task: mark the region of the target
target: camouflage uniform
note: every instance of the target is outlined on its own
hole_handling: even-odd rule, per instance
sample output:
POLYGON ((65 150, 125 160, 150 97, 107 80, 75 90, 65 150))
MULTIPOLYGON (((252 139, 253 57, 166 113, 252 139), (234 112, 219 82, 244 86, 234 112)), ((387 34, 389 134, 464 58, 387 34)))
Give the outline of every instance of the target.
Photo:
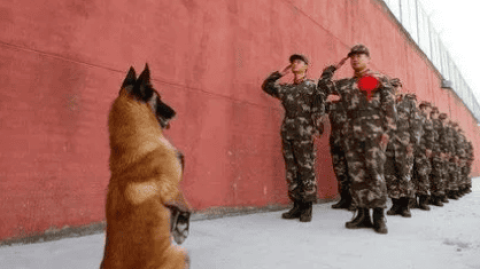
MULTIPOLYGON (((348 166, 348 172, 351 179, 350 191, 355 206, 362 208, 386 208, 387 192, 386 184, 384 175, 385 153, 385 149, 380 149, 380 142, 382 134, 387 134, 393 138, 395 127, 395 102, 394 93, 389 81, 389 78, 382 74, 368 70, 364 76, 371 76, 377 79, 379 83, 378 87, 372 92, 371 99, 368 100, 366 94, 358 88, 358 82, 360 78, 356 77, 341 80, 336 82, 336 87, 341 96, 341 103, 347 109, 348 123, 348 132, 345 149, 348 166)), ((333 66, 326 69, 332 70, 332 76, 335 69, 333 66)))
POLYGON ((466 162, 466 150, 467 148, 466 139, 461 129, 458 129, 457 133, 456 146, 456 155, 459 159, 459 164, 457 164, 456 174, 457 178, 457 189, 458 191, 462 191, 465 187, 465 178, 463 175, 463 171, 465 170, 466 162))
MULTIPOLYGON (((442 186, 441 184, 442 195, 440 195, 436 198, 443 202, 448 202, 448 199, 444 199, 448 193, 449 183, 449 163, 448 156, 450 148, 450 141, 448 127, 448 122, 440 120, 439 139, 439 144, 441 153, 447 156, 447 159, 441 159, 440 169, 441 171, 441 178, 442 186)), ((445 113, 441 113, 439 117, 441 119, 447 117, 445 113)))
POLYGON ((285 116, 281 128, 282 145, 283 153, 286 165, 286 179, 288 187, 288 196, 294 201, 311 202, 316 200, 317 186, 314 169, 316 154, 314 145, 313 136, 323 132, 323 117, 325 112, 324 103, 324 95, 322 91, 318 91, 314 81, 306 79, 298 84, 278 84, 277 81, 283 76, 278 72, 274 72, 263 83, 262 88, 266 93, 280 100, 285 110, 285 116))
POLYGON ((456 150, 456 141, 457 135, 454 129, 451 124, 447 124, 445 128, 447 143, 447 152, 450 156, 446 162, 446 167, 444 177, 445 175, 446 182, 448 182, 445 187, 448 195, 450 196, 452 191, 458 191, 457 180, 457 176, 456 172, 457 166, 455 162, 456 150))
MULTIPOLYGON (((351 202, 351 198, 349 193, 350 185, 350 179, 348 173, 348 168, 345 151, 345 143, 348 133, 348 121, 347 114, 342 102, 333 102, 325 104, 326 110, 328 112, 331 126, 331 132, 329 140, 330 148, 332 159, 333 169, 336 176, 339 191, 346 204, 347 208, 351 202)), ((325 97, 331 94, 340 94, 336 88, 336 83, 332 82, 333 70, 326 68, 324 71, 317 87, 325 93, 325 97)))
POLYGON ((388 195, 390 198, 397 199, 404 197, 411 197, 413 188, 411 179, 414 160, 413 148, 418 144, 418 137, 419 137, 417 124, 418 112, 416 101, 416 95, 410 94, 397 96, 396 107, 397 116, 396 119, 396 131, 394 137, 391 138, 387 147, 386 155, 387 157, 385 167, 385 178, 387 183, 388 195), (412 151, 408 152, 407 147, 411 147, 412 151))
POLYGON ((428 119, 426 114, 422 112, 419 112, 420 137, 418 146, 415 150, 415 156, 414 181, 414 191, 416 195, 420 196, 424 195, 425 196, 429 196, 430 183, 429 176, 432 171, 431 160, 427 157, 426 152, 428 149, 433 151, 434 139, 434 129, 432 120, 428 119))
POLYGON ((441 196, 445 194, 444 189, 443 171, 444 163, 440 156, 442 151, 442 145, 440 142, 440 138, 442 134, 443 130, 442 124, 440 119, 432 119, 434 130, 434 142, 432 162, 431 185, 431 192, 432 196, 436 196, 437 197, 441 196))
POLYGON ((467 163, 466 164, 466 168, 464 174, 465 179, 466 183, 466 187, 468 190, 468 192, 471 192, 472 184, 472 180, 470 176, 471 170, 472 165, 474 160, 474 152, 473 145, 471 141, 468 141, 467 146, 466 155, 466 159, 467 163))

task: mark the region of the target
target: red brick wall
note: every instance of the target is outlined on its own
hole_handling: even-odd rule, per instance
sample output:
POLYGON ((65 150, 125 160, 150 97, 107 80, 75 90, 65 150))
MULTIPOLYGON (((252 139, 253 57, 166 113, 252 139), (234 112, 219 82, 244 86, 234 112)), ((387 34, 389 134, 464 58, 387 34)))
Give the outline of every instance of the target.
MULTIPOLYGON (((279 129, 283 112, 279 102, 263 93, 260 88, 263 79, 271 72, 284 67, 290 54, 298 52, 308 55, 312 62, 309 73, 312 78, 317 79, 323 67, 340 60, 354 43, 361 42, 370 47, 374 68, 403 80, 407 90, 417 92, 421 99, 433 100, 442 110, 461 120, 461 124, 476 145, 480 137, 475 121, 453 93, 439 88, 440 80, 377 1, 281 0, 218 0, 138 1, 114 0, 34 1, 20 0, 0 2, 0 72, 2 88, 0 94, 0 122, 2 133, 0 144, 0 240, 29 236, 56 228, 82 226, 103 220, 106 189, 109 180, 107 116, 109 108, 130 65, 140 71, 148 61, 154 80, 154 85, 179 114, 167 134, 175 145, 186 154, 185 193, 196 210, 214 207, 261 206, 287 203, 283 160, 280 149, 279 129)), ((325 135, 317 141, 319 197, 333 198, 337 191, 329 154, 327 125, 325 135)), ((352 75, 348 65, 339 72, 339 77, 352 75)), ((474 174, 479 175, 479 166, 476 162, 474 174)))

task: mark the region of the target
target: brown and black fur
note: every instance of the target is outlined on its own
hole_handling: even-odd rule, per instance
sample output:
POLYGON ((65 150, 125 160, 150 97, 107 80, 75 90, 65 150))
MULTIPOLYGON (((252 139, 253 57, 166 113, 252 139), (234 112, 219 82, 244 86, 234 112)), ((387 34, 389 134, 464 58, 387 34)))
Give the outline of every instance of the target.
POLYGON ((133 67, 131 68, 110 111, 108 124, 110 136, 110 164, 111 176, 108 188, 106 208, 106 219, 107 223, 105 249, 101 269, 122 268, 128 269, 135 268, 168 268, 183 269, 189 267, 189 259, 186 251, 171 243, 171 235, 179 245, 187 236, 191 208, 184 198, 179 185, 183 175, 183 155, 174 148, 163 136, 162 129, 169 126, 169 122, 175 115, 175 111, 161 100, 160 96, 151 86, 148 65, 137 80, 133 67))

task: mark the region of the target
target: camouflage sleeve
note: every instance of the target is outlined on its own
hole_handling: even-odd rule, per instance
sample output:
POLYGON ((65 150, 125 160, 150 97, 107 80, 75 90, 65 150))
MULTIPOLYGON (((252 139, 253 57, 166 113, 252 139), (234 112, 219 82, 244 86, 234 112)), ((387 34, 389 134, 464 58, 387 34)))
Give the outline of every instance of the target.
POLYGON ((283 76, 278 71, 273 73, 263 82, 262 86, 262 90, 268 94, 276 98, 280 99, 283 94, 282 87, 276 82, 283 76))
POLYGON ((442 126, 440 136, 440 148, 443 153, 448 153, 449 151, 449 141, 448 137, 447 128, 442 126))
POLYGON ((423 126, 421 126, 420 115, 419 111, 417 107, 417 103, 415 99, 411 98, 410 103, 410 116, 409 120, 410 126, 410 143, 411 143, 418 146, 421 140, 421 131, 423 126))
POLYGON ((425 148, 428 150, 432 150, 433 152, 435 141, 435 130, 431 121, 430 121, 426 120, 426 122, 424 129, 425 143, 425 148), (428 121, 428 124, 427 122, 428 121))
POLYGON ((389 81, 388 77, 384 77, 380 79, 381 108, 384 114, 383 124, 382 124, 386 131, 386 134, 392 139, 394 135, 396 130, 396 116, 395 99, 395 95, 394 90, 389 81))
POLYGON ((461 134, 459 134, 458 137, 459 139, 457 141, 457 156, 460 158, 465 159, 466 157, 466 151, 465 137, 461 134))
POLYGON ((314 123, 315 127, 317 130, 318 134, 323 134, 324 128, 324 124, 323 124, 325 113, 325 95, 324 90, 320 88, 315 86, 315 83, 314 85, 315 89, 311 109, 312 122, 314 123))
POLYGON ((329 66, 323 70, 321 77, 318 82, 318 89, 324 92, 324 95, 327 96, 335 92, 335 84, 333 80, 333 76, 336 69, 334 66, 329 66))
POLYGON ((449 151, 452 156, 456 156, 456 150, 458 138, 457 132, 455 131, 451 128, 450 130, 449 141, 449 151))

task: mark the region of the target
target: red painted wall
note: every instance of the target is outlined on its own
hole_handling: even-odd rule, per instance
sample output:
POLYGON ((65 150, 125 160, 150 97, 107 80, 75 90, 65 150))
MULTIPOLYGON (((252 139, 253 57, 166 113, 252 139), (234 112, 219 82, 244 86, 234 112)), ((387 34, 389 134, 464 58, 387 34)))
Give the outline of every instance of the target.
MULTIPOLYGON (((312 62, 309 73, 316 80, 324 67, 341 59, 353 44, 361 42, 370 47, 374 68, 395 77, 400 77, 409 91, 417 92, 421 99, 428 99, 460 121, 470 138, 478 145, 480 137, 475 121, 453 92, 439 89, 439 77, 414 48, 380 4, 373 0, 261 0, 211 0, 145 1, 107 0, 39 1, 18 0, 0 2, 0 121, 2 138, 0 144, 0 240, 23 237, 67 226, 82 226, 103 220, 106 189, 109 180, 107 116, 109 108, 129 67, 133 66, 139 71, 149 62, 156 87, 166 101, 178 111, 178 117, 166 133, 173 143, 186 154, 185 194, 196 210, 218 207, 262 206, 287 203, 283 158, 281 154, 279 130, 283 113, 280 103, 263 93, 259 87, 269 73, 284 67, 290 54, 298 52, 308 55, 312 62)), ((334 198, 337 191, 329 154, 328 137, 330 129, 327 123, 325 135, 318 140, 318 168, 319 198, 334 198)), ((339 71, 339 77, 352 75, 348 66, 339 71)), ((474 175, 479 175, 478 161, 475 165, 474 175)))

